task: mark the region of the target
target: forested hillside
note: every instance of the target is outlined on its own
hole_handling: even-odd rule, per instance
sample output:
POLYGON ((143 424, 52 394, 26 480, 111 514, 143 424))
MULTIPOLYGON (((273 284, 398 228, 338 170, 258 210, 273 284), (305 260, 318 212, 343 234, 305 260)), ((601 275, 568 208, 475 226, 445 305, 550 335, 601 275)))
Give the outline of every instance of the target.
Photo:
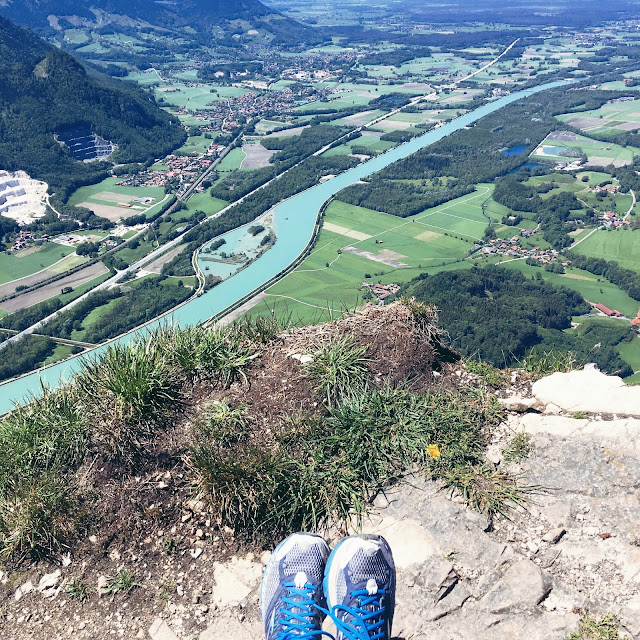
POLYGON ((211 41, 213 25, 233 33, 237 25, 233 22, 241 20, 250 23, 254 29, 264 29, 282 41, 291 41, 315 38, 314 30, 285 17, 274 9, 267 7, 257 0, 175 0, 171 2, 157 2, 149 0, 6 0, 6 7, 0 2, 0 14, 18 22, 44 32, 54 32, 48 16, 55 16, 64 25, 77 17, 95 21, 97 29, 111 21, 107 15, 96 21, 96 13, 110 14, 117 23, 130 25, 135 21, 142 25, 151 25, 165 29, 182 29, 187 26, 195 30, 192 34, 211 41), (129 20, 122 21, 122 16, 126 16, 129 20))
POLYGON ((97 162, 84 164, 73 159, 67 149, 58 144, 53 134, 70 127, 84 127, 119 146, 112 158, 116 162, 142 162, 168 153, 185 139, 185 132, 178 122, 156 106, 144 92, 133 86, 113 80, 96 72, 89 72, 75 58, 47 44, 30 31, 0 17, 0 164, 0 168, 8 170, 25 170, 34 177, 45 181, 64 196, 79 186, 97 180, 109 166, 105 163, 97 162))
POLYGON ((498 267, 488 267, 452 272, 443 272, 430 276, 424 274, 415 279, 405 288, 405 292, 423 302, 436 305, 440 311, 440 322, 447 330, 453 347, 469 357, 478 357, 498 367, 515 366, 531 349, 571 351, 579 361, 596 362, 606 373, 626 376, 632 373, 631 369, 620 357, 615 347, 621 342, 633 339, 633 332, 629 326, 615 327, 591 324, 582 333, 565 333, 571 326, 571 317, 589 310, 582 297, 575 291, 539 280, 530 280, 517 271, 498 267))

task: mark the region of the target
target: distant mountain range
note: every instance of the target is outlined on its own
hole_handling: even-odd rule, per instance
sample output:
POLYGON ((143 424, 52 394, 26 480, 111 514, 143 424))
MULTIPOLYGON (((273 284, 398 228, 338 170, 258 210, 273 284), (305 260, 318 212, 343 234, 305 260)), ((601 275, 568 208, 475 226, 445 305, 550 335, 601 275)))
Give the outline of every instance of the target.
POLYGON ((313 35, 313 30, 284 16, 276 10, 267 7, 257 0, 169 0, 158 2, 151 0, 0 0, 0 14, 19 23, 43 32, 92 24, 99 28, 109 24, 116 24, 129 27, 146 25, 179 30, 189 27, 201 35, 212 36, 212 27, 222 27, 225 32, 250 29, 263 30, 282 40, 303 39, 313 35))
POLYGON ((92 182, 104 173, 108 165, 98 162, 84 163, 74 159, 68 146, 61 145, 55 138, 70 131, 97 136, 116 145, 116 150, 112 158, 114 162, 143 162, 166 154, 184 141, 185 131, 178 121, 155 105, 149 94, 129 83, 122 83, 96 71, 85 68, 76 58, 43 41, 29 30, 0 17, 0 169, 27 171, 32 177, 44 180, 62 195, 69 193, 78 186, 92 182))

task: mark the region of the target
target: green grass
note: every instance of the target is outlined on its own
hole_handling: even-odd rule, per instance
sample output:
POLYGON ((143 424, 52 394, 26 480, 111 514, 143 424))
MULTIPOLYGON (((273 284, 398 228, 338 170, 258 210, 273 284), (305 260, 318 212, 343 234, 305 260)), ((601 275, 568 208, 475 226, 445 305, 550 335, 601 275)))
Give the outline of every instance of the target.
MULTIPOLYGON (((630 365, 634 371, 634 375, 640 374, 640 338, 635 338, 630 342, 625 342, 621 343, 616 347, 622 359, 630 365)), ((631 375, 630 377, 625 379, 626 382, 635 381, 631 375)))
POLYGON ((186 143, 175 152, 177 154, 194 155, 203 155, 209 148, 212 142, 212 140, 202 135, 198 136, 191 136, 187 139, 186 143))
POLYGON ((622 640, 623 636, 618 633, 618 618, 613 614, 609 613, 600 618, 585 615, 580 621, 578 629, 567 637, 567 640, 622 640))
POLYGON ((354 395, 331 410, 326 421, 285 418, 274 449, 256 448, 242 437, 233 445, 196 432, 190 453, 190 463, 200 491, 222 515, 222 520, 243 537, 271 542, 290 530, 316 530, 325 524, 336 521, 346 528, 362 521, 368 502, 382 487, 399 478, 410 469, 422 469, 431 476, 441 478, 453 491, 464 485, 463 498, 491 515, 521 498, 517 487, 507 487, 503 478, 488 484, 479 456, 482 438, 480 425, 497 420, 499 413, 493 404, 473 395, 462 397, 439 392, 418 396, 402 390, 371 391, 354 395))
POLYGON ((207 191, 194 194, 188 201, 188 210, 172 215, 172 218, 177 221, 181 219, 185 219, 191 216, 196 211, 203 211, 208 217, 218 212, 227 206, 229 206, 229 203, 223 200, 217 198, 211 197, 207 191))
POLYGON ((64 359, 68 358, 72 353, 73 347, 69 345, 58 344, 51 355, 44 361, 43 366, 45 366, 64 359))
POLYGON ((0 284, 30 275, 50 266, 64 257, 75 251, 74 248, 50 242, 44 244, 37 248, 24 250, 16 254, 10 254, 6 252, 0 252, 0 284))
POLYGON ((576 252, 587 256, 616 261, 622 267, 640 272, 640 232, 626 229, 613 231, 601 230, 594 233, 575 248, 576 252))
POLYGON ((292 313, 296 320, 303 323, 311 323, 337 316, 363 302, 363 291, 361 287, 367 273, 371 275, 370 282, 393 283, 404 283, 426 271, 433 273, 443 269, 471 267, 470 261, 462 262, 473 245, 473 239, 482 235, 487 222, 482 216, 481 204, 492 191, 487 185, 480 185, 478 191, 412 217, 404 219, 337 201, 332 202, 326 211, 324 222, 372 236, 364 241, 331 231, 324 226, 311 253, 295 271, 270 288, 266 302, 249 313, 255 316, 267 316, 274 310, 277 315, 292 313), (341 250, 348 245, 376 254, 386 249, 400 254, 399 260, 410 267, 399 269, 341 250))
POLYGON ((104 191, 133 196, 138 197, 152 197, 158 201, 165 197, 164 188, 160 187, 133 187, 117 186, 116 182, 120 182, 120 178, 110 177, 97 184, 80 188, 71 196, 68 203, 71 205, 76 205, 85 201, 106 204, 115 206, 115 202, 102 201, 96 198, 96 194, 104 191))
POLYGON ((311 379, 317 394, 321 397, 327 406, 331 407, 343 400, 362 393, 366 387, 367 379, 366 361, 364 355, 369 345, 359 346, 350 338, 346 337, 337 340, 314 351, 313 359, 306 367, 307 374, 311 379))
POLYGON ((134 589, 141 587, 141 584, 129 570, 123 568, 115 574, 108 576, 106 586, 104 591, 106 595, 114 595, 118 593, 128 593, 134 589))
POLYGON ((231 171, 239 169, 241 164, 247 155, 244 152, 241 148, 237 148, 230 150, 215 168, 219 171, 231 171))
POLYGON ((526 433, 517 433, 511 440, 508 445, 503 451, 503 458, 505 462, 520 462, 526 459, 529 455, 532 449, 531 440, 531 435, 526 433))
MULTIPOLYGON (((567 141, 569 142, 546 139, 539 145, 543 147, 579 148, 590 160, 593 158, 608 158, 611 162, 618 161, 625 163, 630 163, 635 155, 640 155, 640 149, 630 146, 625 147, 612 143, 604 142, 581 136, 577 136, 577 141, 567 141)), ((568 161, 573 161, 574 159, 555 154, 549 149, 548 154, 538 155, 535 152, 531 154, 531 158, 536 159, 543 159, 547 158, 555 160, 568 161)))

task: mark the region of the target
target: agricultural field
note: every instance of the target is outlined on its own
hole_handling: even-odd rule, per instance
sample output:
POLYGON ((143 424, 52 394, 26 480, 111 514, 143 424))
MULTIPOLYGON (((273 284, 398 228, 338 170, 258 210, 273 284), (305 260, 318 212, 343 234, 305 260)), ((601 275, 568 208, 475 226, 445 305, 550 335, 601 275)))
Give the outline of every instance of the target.
POLYGON ((616 309, 628 317, 634 317, 640 307, 640 302, 632 299, 618 287, 604 278, 579 269, 567 268, 565 274, 559 274, 546 271, 540 267, 527 265, 524 260, 505 261, 502 266, 519 270, 529 277, 535 277, 536 273, 540 273, 543 279, 547 280, 556 285, 561 285, 576 290, 586 299, 595 303, 601 303, 611 308, 616 309))
POLYGON ((16 279, 25 277, 47 268, 56 263, 69 254, 74 252, 73 248, 50 242, 37 247, 28 248, 17 253, 12 253, 0 252, 0 284, 6 283, 16 279))
POLYGON ((561 115, 556 118, 572 127, 594 134, 617 134, 627 131, 635 131, 640 129, 640 99, 621 102, 613 102, 605 104, 599 109, 561 115))
POLYGON ((241 166, 247 156, 247 155, 242 148, 234 148, 226 154, 216 167, 217 172, 227 172, 236 170, 241 168, 241 166))
POLYGON ((361 137, 349 141, 342 145, 329 149, 323 154, 324 156, 345 155, 353 153, 353 147, 366 147, 374 155, 385 151, 396 145, 392 142, 379 139, 382 133, 372 132, 364 132, 361 137))
POLYGON ((219 102, 231 97, 237 97, 248 93, 248 90, 238 87, 231 87, 215 85, 205 85, 194 87, 189 87, 182 85, 169 85, 165 84, 162 86, 153 86, 157 98, 163 98, 165 104, 192 110, 205 109, 213 102, 219 102))
POLYGON ((627 229, 611 230, 600 230, 595 232, 577 246, 575 250, 583 255, 617 261, 622 267, 640 272, 640 232, 627 229))
POLYGON ((295 271, 267 290, 267 300, 252 311, 253 314, 263 314, 273 307, 279 313, 291 313, 296 321, 311 322, 344 312, 363 302, 362 282, 405 283, 425 271, 432 273, 444 269, 469 268, 473 263, 466 259, 473 246, 473 240, 481 236, 486 225, 481 206, 491 192, 490 185, 479 185, 476 192, 405 219, 336 201, 328 207, 318 239, 310 255, 295 271))
POLYGON ((196 211, 202 211, 208 216, 213 215, 229 205, 229 202, 210 196, 208 191, 201 193, 195 193, 187 202, 188 210, 176 213, 171 216, 174 221, 178 221, 182 219, 186 219, 193 215, 196 211))
POLYGON ((167 197, 162 187, 134 187, 118 186, 119 178, 108 178, 98 184, 80 188, 69 199, 69 205, 82 206, 88 208, 98 215, 114 221, 142 213, 153 215, 166 201, 167 197), (151 197, 155 200, 148 205, 134 202, 134 198, 145 198, 151 197), (118 203, 129 204, 130 207, 118 206, 118 203))
POLYGON ((633 157, 640 154, 640 149, 629 146, 625 147, 615 144, 592 139, 567 131, 554 131, 533 151, 530 157, 534 160, 549 160, 557 162, 572 162, 580 158, 581 153, 587 155, 589 166, 596 166, 605 167, 611 164, 618 167, 627 165, 633 161, 633 157))

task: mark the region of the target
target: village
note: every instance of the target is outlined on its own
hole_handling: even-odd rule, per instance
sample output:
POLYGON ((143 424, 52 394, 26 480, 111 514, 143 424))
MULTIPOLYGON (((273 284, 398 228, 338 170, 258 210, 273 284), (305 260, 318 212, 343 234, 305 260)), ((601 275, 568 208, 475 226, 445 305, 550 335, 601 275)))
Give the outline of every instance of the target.
POLYGON ((152 168, 141 171, 137 174, 122 176, 122 180, 118 182, 116 186, 133 187, 162 187, 173 186, 179 191, 189 187, 197 177, 201 175, 224 150, 224 146, 213 143, 205 154, 201 156, 170 155, 161 161, 163 168, 152 168))
POLYGON ((477 241, 474 246, 476 251, 480 249, 484 255, 502 255, 517 258, 525 258, 534 260, 544 264, 552 263, 558 261, 558 251, 551 248, 545 249, 538 246, 530 247, 525 247, 520 244, 520 237, 529 238, 536 234, 537 230, 520 229, 520 236, 514 236, 508 239, 496 238, 486 241, 477 241))

